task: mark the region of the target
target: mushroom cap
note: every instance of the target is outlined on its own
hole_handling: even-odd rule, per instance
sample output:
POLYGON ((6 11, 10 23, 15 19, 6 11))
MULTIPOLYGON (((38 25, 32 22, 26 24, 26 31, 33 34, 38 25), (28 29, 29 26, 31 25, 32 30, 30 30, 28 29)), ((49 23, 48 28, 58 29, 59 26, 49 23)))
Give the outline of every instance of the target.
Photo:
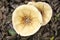
POLYGON ((52 10, 51 6, 47 3, 43 2, 30 2, 27 4, 32 5, 33 5, 41 12, 43 20, 43 25, 42 26, 46 25, 50 20, 52 16, 52 10))
POLYGON ((12 21, 13 27, 18 34, 22 36, 29 36, 35 34, 40 28, 42 24, 42 16, 40 12, 39 12, 37 8, 31 5, 22 5, 18 7, 17 7, 13 13, 12 16, 12 21), (29 23, 30 18, 31 18, 31 22, 29 23), (38 14, 37 15, 37 13, 38 13, 38 14), (26 22, 25 23, 25 21, 26 21, 26 22))

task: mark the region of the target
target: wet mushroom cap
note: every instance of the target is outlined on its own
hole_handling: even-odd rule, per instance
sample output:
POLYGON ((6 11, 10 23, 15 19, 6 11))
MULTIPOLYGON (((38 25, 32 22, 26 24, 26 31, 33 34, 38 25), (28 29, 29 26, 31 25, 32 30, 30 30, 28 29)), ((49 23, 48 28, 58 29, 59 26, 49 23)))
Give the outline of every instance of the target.
POLYGON ((52 16, 52 9, 50 5, 48 3, 44 2, 30 2, 27 4, 32 5, 33 5, 41 12, 43 20, 43 25, 42 26, 46 25, 50 20, 52 16))
POLYGON ((42 24, 42 16, 40 12, 39 12, 37 8, 31 5, 20 5, 20 6, 16 8, 12 15, 12 21, 13 27, 18 34, 22 36, 29 36, 35 34, 40 28, 42 24), (37 13, 38 13, 38 14, 37 15, 37 13))

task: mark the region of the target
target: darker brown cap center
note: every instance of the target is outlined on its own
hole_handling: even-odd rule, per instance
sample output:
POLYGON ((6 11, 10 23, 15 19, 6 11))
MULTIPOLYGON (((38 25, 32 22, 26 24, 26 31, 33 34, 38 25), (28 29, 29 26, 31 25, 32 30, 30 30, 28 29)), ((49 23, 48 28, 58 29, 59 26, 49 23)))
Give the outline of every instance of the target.
POLYGON ((23 17, 22 18, 22 23, 26 25, 26 24, 30 24, 31 22, 31 18, 29 16, 25 16, 23 17))

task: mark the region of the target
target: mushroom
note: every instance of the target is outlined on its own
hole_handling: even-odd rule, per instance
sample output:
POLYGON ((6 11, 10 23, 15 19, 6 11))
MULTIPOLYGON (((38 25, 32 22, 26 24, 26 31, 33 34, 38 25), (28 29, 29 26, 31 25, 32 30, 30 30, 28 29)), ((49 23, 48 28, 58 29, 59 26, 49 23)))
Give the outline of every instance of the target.
POLYGON ((46 25, 50 20, 52 16, 52 9, 50 5, 48 3, 44 2, 29 2, 28 5, 33 5, 41 12, 43 21, 43 25, 42 26, 46 25))
POLYGON ((31 5, 21 5, 15 9, 12 15, 12 21, 13 27, 18 34, 22 36, 29 36, 35 34, 40 28, 42 24, 42 17, 41 13, 35 6, 31 5))

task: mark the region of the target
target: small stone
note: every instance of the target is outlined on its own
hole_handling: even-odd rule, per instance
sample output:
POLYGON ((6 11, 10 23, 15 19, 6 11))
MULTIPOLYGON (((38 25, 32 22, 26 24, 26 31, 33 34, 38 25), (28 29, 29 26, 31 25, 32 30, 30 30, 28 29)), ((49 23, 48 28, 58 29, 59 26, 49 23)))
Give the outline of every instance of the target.
POLYGON ((2 12, 0 10, 0 19, 2 19, 2 12))
POLYGON ((0 38, 2 38, 2 33, 0 33, 0 38))
POLYGON ((0 2, 0 8, 3 6, 1 0, 0 2))
POLYGON ((29 1, 25 1, 25 4, 29 3, 27 2, 29 1))
POLYGON ((20 2, 22 1, 20 0, 14 0, 19 3, 20 2))
POLYGON ((15 9, 15 8, 19 6, 20 5, 14 4, 10 6, 15 9))

